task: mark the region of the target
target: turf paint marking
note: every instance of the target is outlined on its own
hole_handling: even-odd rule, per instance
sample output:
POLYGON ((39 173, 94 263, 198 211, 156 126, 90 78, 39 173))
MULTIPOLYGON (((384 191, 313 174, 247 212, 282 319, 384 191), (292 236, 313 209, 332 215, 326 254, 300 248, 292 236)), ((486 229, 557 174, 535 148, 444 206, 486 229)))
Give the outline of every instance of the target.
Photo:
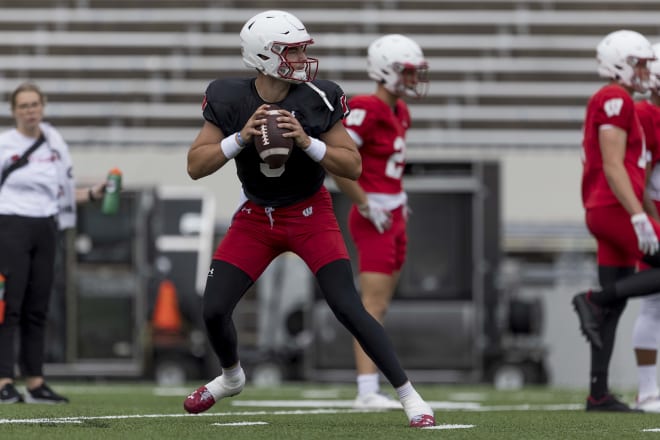
POLYGON ((154 395, 159 396, 186 396, 191 393, 189 388, 175 387, 156 387, 153 391, 154 395))
MULTIPOLYGON (((302 400, 236 400, 231 402, 232 406, 243 407, 268 407, 291 408, 353 408, 354 400, 339 400, 321 399, 317 400, 307 399, 302 400)), ((433 409, 452 410, 479 410, 483 407, 478 403, 470 402, 460 402, 436 401, 434 402, 427 402, 433 409)))
POLYGON ((249 422, 246 421, 244 422, 220 423, 213 423, 212 426, 245 426, 264 425, 268 425, 268 423, 263 421, 249 422))
POLYGON ((465 401, 483 401, 487 398, 485 393, 471 392, 454 392, 449 395, 450 400, 465 401))
POLYGON ((309 390, 303 390, 302 396, 307 399, 337 399, 339 396, 339 391, 331 389, 329 390, 318 390, 313 389, 309 390))
POLYGON ((476 427, 473 425, 451 424, 441 424, 443 425, 438 425, 430 427, 421 428, 421 429, 430 430, 440 430, 459 429, 467 429, 476 427))
MULTIPOLYGON (((471 411, 487 412, 500 411, 553 411, 576 410, 584 410, 584 404, 531 404, 509 405, 497 405, 485 406, 477 402, 426 401, 432 408, 442 410, 471 411)), ((351 408, 353 404, 353 400, 236 400, 231 402, 232 406, 239 407, 268 407, 291 408, 351 408)))
MULTIPOLYGON (((336 401, 328 400, 312 401, 305 400, 301 401, 233 401, 232 406, 273 407, 313 407, 317 409, 301 409, 268 411, 262 410, 195 414, 197 415, 180 413, 174 414, 142 414, 95 416, 87 416, 52 418, 14 419, 0 418, 0 425, 15 424, 78 424, 92 420, 109 420, 155 418, 202 417, 234 417, 253 416, 296 415, 363 413, 369 411, 338 408, 341 406, 348 407, 352 406, 352 401, 336 401)), ((549 411, 572 410, 583 410, 583 404, 529 405, 530 404, 516 405, 482 406, 478 403, 468 402, 459 403, 455 402, 434 402, 429 402, 434 409, 446 409, 489 412, 494 411, 529 411, 534 410, 549 411)), ((441 425, 434 427, 424 429, 459 429, 470 428, 475 425, 441 425)), ((645 429, 644 432, 660 432, 660 428, 645 429)), ((225 423, 218 426, 230 426, 225 423)))
POLYGON ((7 424, 42 424, 65 423, 81 423, 92 420, 115 420, 130 419, 153 418, 205 417, 225 417, 281 415, 308 415, 329 414, 352 413, 362 413, 365 411, 355 410, 327 409, 321 409, 311 410, 293 410, 271 411, 247 411, 197 414, 186 414, 182 413, 172 414, 143 414, 96 416, 85 416, 54 418, 16 419, 0 419, 0 425, 7 424))
POLYGON ((14 420, 10 419, 0 419, 0 424, 63 424, 81 424, 84 422, 76 418, 49 419, 44 418, 39 418, 35 419, 18 419, 14 420))
MULTIPOLYGON (((235 416, 239 415, 243 416, 264 415, 298 415, 321 414, 353 413, 364 412, 357 410, 326 410, 321 409, 305 411, 303 410, 291 411, 279 411, 267 412, 263 411, 232 413, 213 413, 192 415, 190 414, 156 414, 134 415, 102 416, 83 416, 77 417, 26 419, 0 419, 0 424, 55 424, 64 423, 81 424, 85 421, 94 420, 113 420, 128 419, 151 418, 195 417, 212 416, 235 416)), ((211 426, 229 427, 250 426, 269 425, 269 422, 259 421, 250 422, 248 421, 240 422, 212 423, 211 426)), ((475 427, 475 425, 449 424, 443 424, 432 427, 420 428, 423 429, 444 430, 457 429, 467 429, 475 427)))

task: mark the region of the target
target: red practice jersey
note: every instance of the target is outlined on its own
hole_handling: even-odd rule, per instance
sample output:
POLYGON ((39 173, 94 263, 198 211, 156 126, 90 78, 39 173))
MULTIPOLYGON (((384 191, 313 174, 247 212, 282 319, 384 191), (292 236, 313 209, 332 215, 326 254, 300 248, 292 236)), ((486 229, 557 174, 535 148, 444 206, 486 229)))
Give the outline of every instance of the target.
POLYGON ((635 102, 624 88, 618 85, 611 84, 603 87, 590 98, 588 105, 583 130, 583 156, 582 198, 585 209, 619 204, 618 200, 610 188, 604 172, 599 140, 599 130, 601 126, 608 125, 622 128, 627 134, 627 141, 624 164, 634 191, 641 202, 645 183, 646 149, 644 135, 639 119, 635 111, 635 102))
POLYGON ((403 191, 402 179, 405 163, 405 134, 410 125, 410 116, 408 108, 404 101, 399 99, 394 110, 384 102, 374 95, 355 96, 349 101, 350 113, 344 120, 344 125, 362 140, 358 142, 362 159, 362 173, 358 182, 366 193, 398 194, 403 191))
POLYGON ((635 102, 635 109, 643 129, 645 138, 648 155, 647 158, 654 164, 660 160, 660 150, 658 144, 658 140, 660 137, 660 107, 657 106, 646 100, 635 102))

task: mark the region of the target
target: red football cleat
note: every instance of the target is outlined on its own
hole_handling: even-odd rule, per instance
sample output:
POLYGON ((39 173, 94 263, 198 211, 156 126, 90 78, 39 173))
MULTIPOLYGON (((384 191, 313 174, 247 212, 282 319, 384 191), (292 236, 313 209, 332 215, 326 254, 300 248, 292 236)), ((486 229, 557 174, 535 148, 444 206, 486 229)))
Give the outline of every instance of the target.
POLYGON ((414 417, 410 421, 409 426, 413 428, 422 428, 435 426, 435 420, 433 416, 426 414, 422 414, 414 417))
POLYGON ((190 394, 185 400, 183 405, 185 410, 190 413, 195 414, 203 412, 207 410, 213 406, 216 402, 213 396, 210 392, 205 386, 201 386, 190 394))

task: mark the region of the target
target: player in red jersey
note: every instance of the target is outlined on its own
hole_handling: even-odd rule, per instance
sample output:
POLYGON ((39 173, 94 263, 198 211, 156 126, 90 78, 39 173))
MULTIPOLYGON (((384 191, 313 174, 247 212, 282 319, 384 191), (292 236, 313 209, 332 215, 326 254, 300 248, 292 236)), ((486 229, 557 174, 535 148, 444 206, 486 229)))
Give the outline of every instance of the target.
POLYGON ((183 403, 188 412, 197 413, 207 410, 220 399, 241 393, 245 383, 245 376, 239 360, 237 337, 232 315, 236 304, 274 258, 287 251, 297 253, 311 269, 328 304, 339 320, 360 342, 396 390, 411 427, 427 427, 435 424, 432 410, 410 383, 383 328, 365 309, 355 288, 348 253, 335 217, 330 196, 323 184, 326 172, 356 180, 362 171, 360 155, 341 121, 348 112, 343 91, 336 83, 315 79, 319 61, 306 55, 306 50, 313 42, 304 25, 290 13, 272 10, 260 13, 246 22, 240 33, 243 59, 247 66, 257 70, 256 78, 224 79, 213 81, 206 90, 203 105, 204 124, 188 151, 188 173, 194 179, 210 175, 234 158, 246 201, 236 213, 229 228, 213 257, 203 298, 203 317, 211 344, 220 361, 222 374, 191 393, 183 403), (254 145, 254 139, 265 120, 269 102, 281 108, 280 127, 291 131, 283 136, 294 138, 295 146, 287 162, 275 170, 261 160, 254 145))
MULTIPOLYGON (((395 289, 406 254, 407 236, 406 231, 407 199, 402 182, 405 163, 405 134, 411 123, 408 107, 401 98, 405 96, 420 98, 426 94, 428 87, 428 65, 418 44, 404 35, 393 34, 380 37, 369 46, 367 59, 369 76, 377 82, 375 94, 355 96, 348 102, 352 112, 343 122, 358 147, 362 158, 362 174, 357 181, 336 177, 337 186, 354 202, 349 217, 349 229, 359 255, 359 282, 363 302, 368 312, 382 323, 395 289)), ((358 394, 353 407, 360 409, 377 409, 400 408, 399 402, 380 392, 378 369, 356 340, 354 341, 358 394)))
POLYGON ((645 91, 649 85, 649 71, 646 63, 656 58, 646 37, 634 31, 620 30, 607 35, 597 46, 598 71, 601 77, 609 78, 609 83, 596 92, 589 101, 584 124, 582 196, 588 229, 597 241, 598 275, 601 289, 577 294, 573 299, 573 305, 579 317, 581 329, 591 344, 590 394, 586 406, 587 411, 631 411, 630 407, 610 394, 608 387, 608 371, 618 321, 628 298, 648 295, 660 289, 660 255, 658 248, 659 224, 644 212, 643 203, 647 154, 644 135, 631 94, 645 91), (654 268, 636 274, 636 264, 641 259, 654 268))
MULTIPOLYGON (((657 380, 657 351, 660 340, 660 293, 642 298, 639 312, 634 325, 632 339, 638 371, 638 390, 635 407, 646 412, 660 412, 660 393, 657 380)), ((648 215, 659 222, 660 200, 660 151, 658 143, 660 139, 660 43, 652 47, 657 60, 649 63, 650 77, 650 96, 648 100, 642 100, 635 103, 635 108, 644 131, 648 153, 650 160, 647 166, 646 191, 644 201, 645 209, 648 215)), ((648 269, 648 265, 640 262, 640 270, 648 269)))

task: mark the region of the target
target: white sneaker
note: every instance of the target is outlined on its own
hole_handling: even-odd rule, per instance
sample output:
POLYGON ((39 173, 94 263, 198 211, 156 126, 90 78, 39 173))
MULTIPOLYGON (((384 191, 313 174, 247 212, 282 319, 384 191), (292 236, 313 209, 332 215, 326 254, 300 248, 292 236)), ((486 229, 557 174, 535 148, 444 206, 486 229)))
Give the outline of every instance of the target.
POLYGON ((398 401, 385 394, 374 392, 364 395, 358 395, 353 404, 354 409, 382 410, 395 409, 402 409, 402 404, 398 401))
POLYGON ((660 413, 660 396, 650 396, 640 401, 636 400, 635 408, 641 410, 645 412, 656 413, 660 413))

